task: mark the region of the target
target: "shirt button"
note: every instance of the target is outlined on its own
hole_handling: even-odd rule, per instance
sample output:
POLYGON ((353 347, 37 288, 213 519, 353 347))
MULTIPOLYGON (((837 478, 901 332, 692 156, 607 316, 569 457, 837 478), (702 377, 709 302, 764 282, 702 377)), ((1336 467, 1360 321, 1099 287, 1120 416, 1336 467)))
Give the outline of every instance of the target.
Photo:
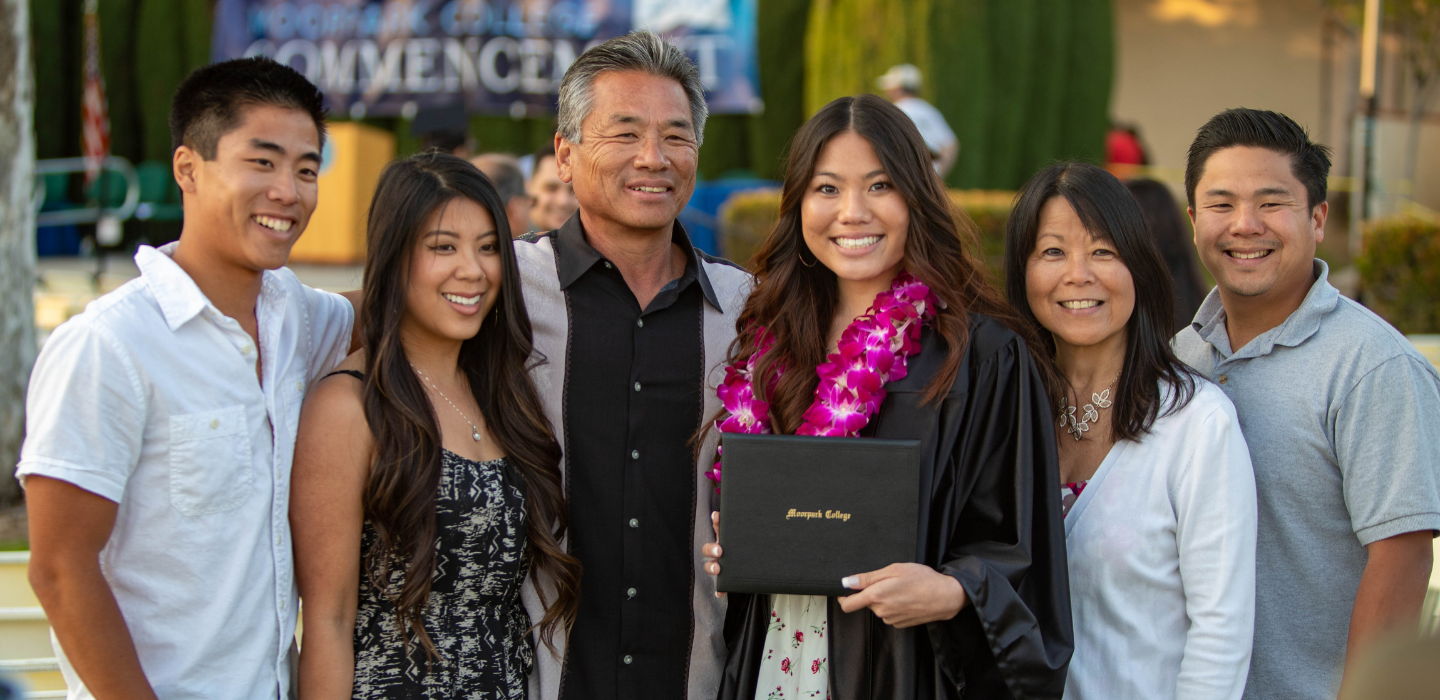
POLYGON ((637 327, 642 328, 644 327, 644 323, 643 319, 637 319, 636 323, 637 327))
POLYGON ((638 450, 632 450, 631 455, 632 459, 638 460, 640 456, 638 450))
POLYGON ((247 344, 242 347, 242 354, 249 354, 252 349, 251 345, 247 344))
POLYGON ((628 665, 632 664, 633 660, 632 656, 627 654, 623 656, 622 660, 624 664, 628 665))
POLYGON ((219 423, 218 419, 213 419, 210 423, 210 428, 213 430, 219 428, 219 423))
POLYGON ((1226 384, 1228 380, 1228 376, 1223 374, 1219 376, 1218 381, 1219 384, 1226 384))
POLYGON ((611 262, 605 260, 604 264, 607 269, 613 269, 613 266, 611 262))
POLYGON ((639 520, 636 518, 631 518, 629 521, 629 526, 632 528, 639 528, 639 520))
POLYGON ((627 589, 627 598, 634 598, 637 593, 637 589, 633 587, 627 589))
POLYGON ((641 391, 641 383, 639 382, 635 382, 633 386, 634 386, 634 390, 637 392, 641 391))
POLYGON ((304 382, 302 381, 297 381, 296 383, 296 387, 297 391, 303 391, 304 386, 304 382))

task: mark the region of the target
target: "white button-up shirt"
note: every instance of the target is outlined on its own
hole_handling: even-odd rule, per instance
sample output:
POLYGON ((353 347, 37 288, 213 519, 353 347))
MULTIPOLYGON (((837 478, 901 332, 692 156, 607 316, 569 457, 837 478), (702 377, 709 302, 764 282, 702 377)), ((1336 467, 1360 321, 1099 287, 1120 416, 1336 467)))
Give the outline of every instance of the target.
MULTIPOLYGON (((350 344, 354 310, 344 298, 303 286, 289 270, 265 271, 257 306, 259 348, 235 320, 222 315, 169 255, 174 249, 142 247, 135 257, 141 276, 94 302, 51 334, 38 359, 28 387, 26 435, 17 476, 39 475, 71 483, 118 503, 117 522, 99 560, 136 646, 144 672, 161 699, 275 699, 289 696, 293 671, 290 657, 298 609, 287 509, 296 428, 305 388, 344 358, 350 344)), ((91 697, 56 646, 72 700, 91 697)))

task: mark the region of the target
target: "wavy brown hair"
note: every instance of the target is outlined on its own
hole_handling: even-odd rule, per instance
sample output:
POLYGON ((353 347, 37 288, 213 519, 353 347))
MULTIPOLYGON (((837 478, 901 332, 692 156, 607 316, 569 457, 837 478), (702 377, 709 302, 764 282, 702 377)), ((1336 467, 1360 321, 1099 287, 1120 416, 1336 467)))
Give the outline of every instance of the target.
POLYGON ((914 123, 899 109, 878 96, 867 95, 835 99, 803 125, 790 144, 778 223, 749 263, 758 281, 737 321, 738 334, 729 351, 729 363, 750 357, 756 350, 755 328, 763 326, 774 334, 775 344, 758 362, 758 377, 773 377, 778 368, 785 368, 768 397, 764 381, 754 381, 756 394, 769 403, 773 431, 782 434, 793 433, 803 422, 802 416, 812 403, 819 379, 813 369, 825 360, 827 333, 837 308, 837 276, 824 265, 805 266, 799 255, 807 250, 802 230, 801 206, 822 149, 837 135, 852 131, 870 142, 885 171, 909 207, 909 225, 903 260, 905 270, 928 286, 942 303, 933 326, 945 343, 947 355, 942 367, 926 388, 925 402, 937 402, 952 388, 968 343, 971 312, 985 314, 1022 333, 1024 328, 988 280, 978 254, 978 237, 973 222, 953 204, 914 123))
MULTIPOLYGON (((440 658, 422 622, 436 565, 436 499, 441 473, 441 438, 432 406, 406 357, 399 330, 406 302, 411 257, 428 217, 455 199, 469 199, 489 211, 504 242, 509 240, 505 210, 492 184, 468 161, 434 151, 390 163, 382 173, 369 212, 361 325, 367 354, 363 393, 365 414, 375 441, 375 458, 364 493, 364 513, 377 535, 377 544, 365 553, 364 575, 395 604, 402 638, 419 642, 432 660, 440 658), (403 567, 403 582, 398 591, 385 584, 395 567, 403 567)), ((526 368, 533 350, 531 326, 520 289, 520 276, 512 245, 500 245, 502 274, 495 309, 474 337, 464 341, 458 360, 492 437, 522 475, 526 489, 526 548, 532 568, 556 583, 552 599, 537 585, 546 614, 538 624, 543 642, 552 649, 555 629, 568 630, 577 609, 581 563, 560 546, 569 522, 558 465, 561 453, 526 368)))

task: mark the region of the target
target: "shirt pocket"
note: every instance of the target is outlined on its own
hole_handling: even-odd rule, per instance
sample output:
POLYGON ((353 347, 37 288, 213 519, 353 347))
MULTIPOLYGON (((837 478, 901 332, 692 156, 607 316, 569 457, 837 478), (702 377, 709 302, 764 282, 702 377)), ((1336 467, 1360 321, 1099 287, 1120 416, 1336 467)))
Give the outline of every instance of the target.
POLYGON ((170 488, 172 504, 185 516, 196 516, 216 513, 236 509, 249 494, 254 478, 250 455, 248 430, 244 407, 234 406, 228 408, 171 416, 170 421, 170 488))

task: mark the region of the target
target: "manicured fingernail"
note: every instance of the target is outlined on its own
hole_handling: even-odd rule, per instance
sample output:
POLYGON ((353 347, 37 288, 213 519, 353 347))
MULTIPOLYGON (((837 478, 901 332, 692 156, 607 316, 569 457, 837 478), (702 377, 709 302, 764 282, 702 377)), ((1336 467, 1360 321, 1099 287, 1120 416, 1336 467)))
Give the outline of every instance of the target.
POLYGON ((852 589, 859 584, 858 576, 848 576, 841 579, 842 588, 852 589))

